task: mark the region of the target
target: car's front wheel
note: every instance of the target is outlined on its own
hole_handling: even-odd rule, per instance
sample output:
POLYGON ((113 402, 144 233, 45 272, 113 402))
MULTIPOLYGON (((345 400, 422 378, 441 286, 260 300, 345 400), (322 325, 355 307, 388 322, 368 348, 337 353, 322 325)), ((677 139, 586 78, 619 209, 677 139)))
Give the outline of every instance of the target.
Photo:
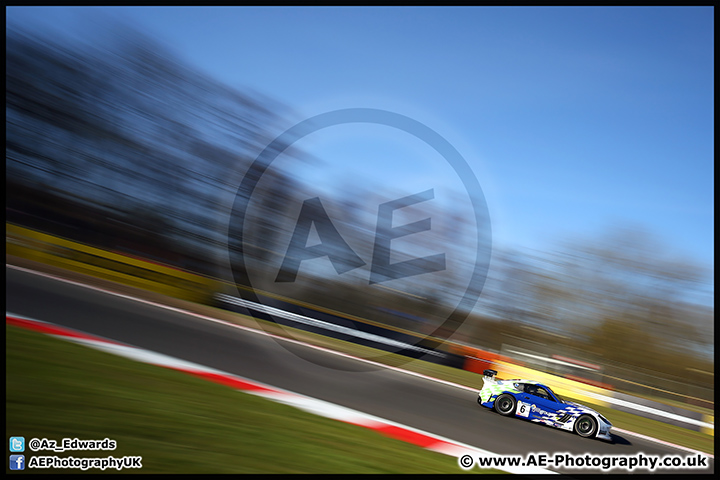
POLYGON ((583 415, 578 418, 575 424, 574 429, 577 434, 583 437, 591 437, 596 434, 597 428, 597 422, 592 416, 588 415, 583 415))
POLYGON ((494 409, 500 414, 505 416, 512 415, 515 411, 516 405, 516 401, 514 397, 508 394, 502 394, 495 399, 494 405, 494 409))

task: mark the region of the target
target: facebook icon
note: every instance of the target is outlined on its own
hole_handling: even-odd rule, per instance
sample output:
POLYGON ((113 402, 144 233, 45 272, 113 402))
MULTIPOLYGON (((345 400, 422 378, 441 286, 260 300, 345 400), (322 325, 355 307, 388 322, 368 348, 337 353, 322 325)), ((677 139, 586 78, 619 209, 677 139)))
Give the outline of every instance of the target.
POLYGON ((25 461, 24 455, 10 455, 10 470, 24 470, 25 466, 24 467, 25 461))

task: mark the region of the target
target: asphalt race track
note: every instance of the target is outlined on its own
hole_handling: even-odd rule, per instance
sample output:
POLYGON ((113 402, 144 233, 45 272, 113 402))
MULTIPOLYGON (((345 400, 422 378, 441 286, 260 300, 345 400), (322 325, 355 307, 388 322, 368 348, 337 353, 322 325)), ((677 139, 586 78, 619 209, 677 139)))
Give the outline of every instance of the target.
MULTIPOLYGON (((265 336, 162 308, 6 267, 6 312, 53 323, 204 365, 295 392, 338 404, 499 454, 557 453, 613 455, 692 455, 687 451, 626 434, 614 434, 614 442, 586 439, 573 434, 518 419, 506 418, 477 405, 475 392, 391 370, 370 368, 366 364, 318 350, 287 343, 265 336)), ((709 459, 710 470, 657 470, 652 473, 714 473, 714 459, 709 459)), ((593 473, 588 469, 573 469, 566 473, 593 473)), ((650 473, 646 470, 637 470, 633 473, 650 473)), ((609 473, 627 473, 621 469, 609 473)))

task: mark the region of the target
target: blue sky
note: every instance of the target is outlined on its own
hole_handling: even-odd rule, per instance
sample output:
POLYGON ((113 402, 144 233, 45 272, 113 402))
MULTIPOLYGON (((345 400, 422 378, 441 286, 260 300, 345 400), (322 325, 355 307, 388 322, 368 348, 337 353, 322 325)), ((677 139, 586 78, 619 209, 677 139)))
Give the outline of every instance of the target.
POLYGON ((125 22, 159 40, 188 64, 226 84, 242 90, 252 89, 292 108, 296 121, 339 108, 378 108, 406 115, 436 130, 464 156, 482 186, 492 221, 494 245, 544 251, 571 237, 596 238, 617 225, 646 229, 672 254, 714 269, 714 9, 710 7, 575 7, 361 8, 355 7, 239 8, 212 7, 20 8, 6 8, 8 24, 37 25, 47 33, 55 29, 92 37, 107 19, 125 22))

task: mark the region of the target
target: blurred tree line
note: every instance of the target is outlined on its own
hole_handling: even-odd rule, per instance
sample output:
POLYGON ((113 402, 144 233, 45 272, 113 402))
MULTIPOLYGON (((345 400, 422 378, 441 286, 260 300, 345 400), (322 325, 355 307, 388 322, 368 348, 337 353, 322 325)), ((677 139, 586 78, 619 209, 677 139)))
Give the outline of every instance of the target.
POLYGON ((87 243, 142 256, 208 274, 214 274, 213 262, 226 251, 225 223, 239 179, 250 158, 268 141, 266 132, 278 122, 280 106, 258 96, 243 95, 185 66, 159 44, 135 31, 117 29, 104 44, 88 45, 57 41, 9 28, 6 35, 6 156, 7 220, 87 243))
MULTIPOLYGON (((228 259, 227 220, 242 176, 282 121, 286 108, 256 94, 248 95, 223 85, 186 66, 164 48, 137 32, 120 31, 103 45, 71 45, 8 28, 6 35, 6 220, 60 236, 215 276, 228 259)), ((479 304, 459 333, 465 341, 494 350, 522 339, 550 352, 561 352, 630 371, 642 369, 711 388, 714 380, 714 310, 695 297, 707 284, 708 270, 689 261, 666 257, 650 236, 633 229, 619 229, 599 238, 563 245, 556 251, 532 255, 494 249, 492 269, 479 304)), ((398 295, 390 289, 359 293, 351 281, 332 281, 320 277, 299 287, 298 296, 308 302, 427 334, 434 327, 422 318, 440 317, 454 284, 425 284, 419 296, 398 295)), ((257 200, 257 215, 250 231, 248 254, 261 263, 281 254, 283 222, 289 216, 288 204, 304 190, 293 176, 274 169, 266 175, 257 200)), ((347 205, 340 210, 339 223, 355 224, 362 215, 357 206, 347 205)), ((354 233, 366 247, 372 244, 372 224, 354 233)), ((447 227, 460 232, 463 219, 454 219, 447 227)))
POLYGON ((615 376, 678 392, 680 383, 703 387, 691 393, 711 399, 714 389, 714 310, 711 304, 711 270, 688 259, 681 259, 668 254, 649 233, 637 228, 617 226, 599 237, 578 239, 560 245, 555 251, 532 254, 496 251, 498 264, 483 293, 481 311, 486 312, 469 322, 468 341, 501 351, 503 345, 516 346, 547 355, 557 354, 602 365, 606 382, 632 389, 632 385, 616 381, 615 376))

